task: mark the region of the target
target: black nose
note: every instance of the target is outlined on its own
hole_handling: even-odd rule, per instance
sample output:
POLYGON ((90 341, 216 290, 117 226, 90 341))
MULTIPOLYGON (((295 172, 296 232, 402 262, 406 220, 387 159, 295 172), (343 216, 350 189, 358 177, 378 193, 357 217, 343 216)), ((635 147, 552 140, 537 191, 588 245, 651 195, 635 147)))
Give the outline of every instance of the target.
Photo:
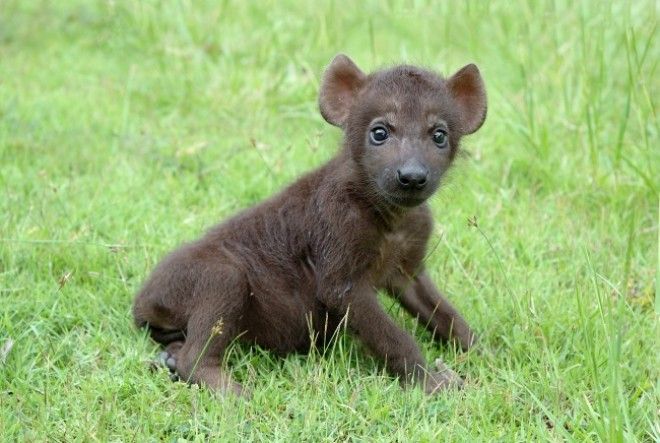
POLYGON ((428 173, 428 169, 415 165, 417 166, 408 167, 404 166, 403 168, 397 170, 397 181, 402 188, 409 189, 423 189, 427 183, 428 173))

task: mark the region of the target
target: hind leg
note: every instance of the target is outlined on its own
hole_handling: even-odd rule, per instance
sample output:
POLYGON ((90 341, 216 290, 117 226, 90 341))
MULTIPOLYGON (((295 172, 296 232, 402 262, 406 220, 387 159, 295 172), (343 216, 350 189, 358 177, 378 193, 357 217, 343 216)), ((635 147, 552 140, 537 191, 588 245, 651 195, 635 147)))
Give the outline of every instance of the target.
POLYGON ((180 379, 192 383, 200 384, 223 393, 230 392, 239 395, 243 392, 242 386, 232 380, 220 367, 221 360, 227 347, 239 332, 240 320, 244 312, 248 292, 247 283, 242 275, 233 268, 212 269, 201 276, 196 286, 194 297, 197 306, 189 318, 187 326, 187 335, 182 345, 172 343, 168 348, 174 361, 169 363, 174 367, 180 379))
POLYGON ((189 335, 184 342, 178 342, 168 345, 165 351, 167 355, 165 362, 169 369, 175 371, 179 378, 184 381, 202 385, 222 393, 230 392, 240 396, 243 391, 242 386, 232 380, 228 374, 221 369, 221 361, 226 348, 237 334, 235 319, 221 315, 212 318, 207 311, 202 310, 191 317, 189 327, 189 335))

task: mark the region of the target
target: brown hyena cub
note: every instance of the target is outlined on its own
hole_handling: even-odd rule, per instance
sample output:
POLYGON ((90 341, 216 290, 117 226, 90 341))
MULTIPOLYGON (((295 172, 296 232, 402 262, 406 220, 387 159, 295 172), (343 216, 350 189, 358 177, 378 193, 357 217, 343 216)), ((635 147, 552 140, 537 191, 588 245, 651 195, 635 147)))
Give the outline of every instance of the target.
POLYGON ((377 290, 387 291, 440 340, 454 340, 462 349, 468 349, 476 338, 466 322, 437 289, 422 266, 433 218, 426 202, 438 188, 442 178, 456 156, 462 136, 475 132, 483 123, 486 113, 486 92, 477 66, 469 64, 447 79, 426 70, 404 65, 366 75, 345 55, 337 55, 325 72, 319 98, 320 112, 328 122, 344 130, 343 148, 337 156, 326 164, 304 176, 278 194, 211 229, 205 236, 172 252, 158 265, 135 299, 133 312, 137 325, 148 327, 153 338, 165 346, 167 365, 182 379, 222 391, 242 392, 242 388, 220 368, 221 357, 232 340, 257 344, 280 354, 308 351, 316 337, 325 342, 345 319, 348 329, 385 363, 388 370, 405 381, 418 382, 428 393, 463 384, 459 376, 438 361, 433 369, 425 361, 413 338, 389 317, 378 302, 377 290))

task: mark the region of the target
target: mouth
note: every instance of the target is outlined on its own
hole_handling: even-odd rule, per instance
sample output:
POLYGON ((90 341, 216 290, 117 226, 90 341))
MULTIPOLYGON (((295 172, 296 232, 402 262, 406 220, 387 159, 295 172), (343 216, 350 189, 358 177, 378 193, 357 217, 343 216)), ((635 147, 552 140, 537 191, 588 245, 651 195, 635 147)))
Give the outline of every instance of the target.
POLYGON ((388 193, 384 193, 385 199, 390 203, 396 206, 403 207, 409 207, 407 208, 418 206, 425 202, 427 199, 423 197, 416 195, 404 195, 388 193))

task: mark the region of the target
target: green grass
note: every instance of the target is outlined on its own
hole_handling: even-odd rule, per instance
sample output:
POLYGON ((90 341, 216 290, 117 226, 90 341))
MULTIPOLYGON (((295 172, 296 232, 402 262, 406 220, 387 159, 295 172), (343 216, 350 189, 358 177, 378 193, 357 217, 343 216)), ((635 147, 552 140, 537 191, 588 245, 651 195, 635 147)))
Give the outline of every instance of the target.
POLYGON ((482 2, 366 1, 347 7, 340 2, 138 1, 51 1, 3 0, 0 7, 0 344, 11 338, 15 344, 0 366, 0 436, 6 441, 203 441, 209 439, 287 441, 656 441, 660 440, 658 369, 658 197, 660 188, 658 3, 653 1, 502 1, 482 2), (234 346, 228 359, 233 376, 254 392, 251 402, 220 397, 149 372, 145 363, 158 347, 132 325, 130 306, 136 289, 163 254, 238 210, 258 202, 333 155, 342 134, 321 119, 315 102, 321 71, 336 52, 348 52, 365 71, 400 62, 418 63, 449 74, 471 61, 479 64, 489 92, 489 117, 480 132, 464 141, 464 153, 446 186, 432 202, 437 227, 427 268, 484 339, 476 351, 465 354, 437 345, 395 303, 383 298, 388 311, 414 332, 429 360, 442 357, 469 380, 465 391, 427 398, 418 390, 402 390, 350 335, 341 338, 330 353, 279 358, 259 349, 234 346), (466 222, 476 215, 478 230, 466 222))

